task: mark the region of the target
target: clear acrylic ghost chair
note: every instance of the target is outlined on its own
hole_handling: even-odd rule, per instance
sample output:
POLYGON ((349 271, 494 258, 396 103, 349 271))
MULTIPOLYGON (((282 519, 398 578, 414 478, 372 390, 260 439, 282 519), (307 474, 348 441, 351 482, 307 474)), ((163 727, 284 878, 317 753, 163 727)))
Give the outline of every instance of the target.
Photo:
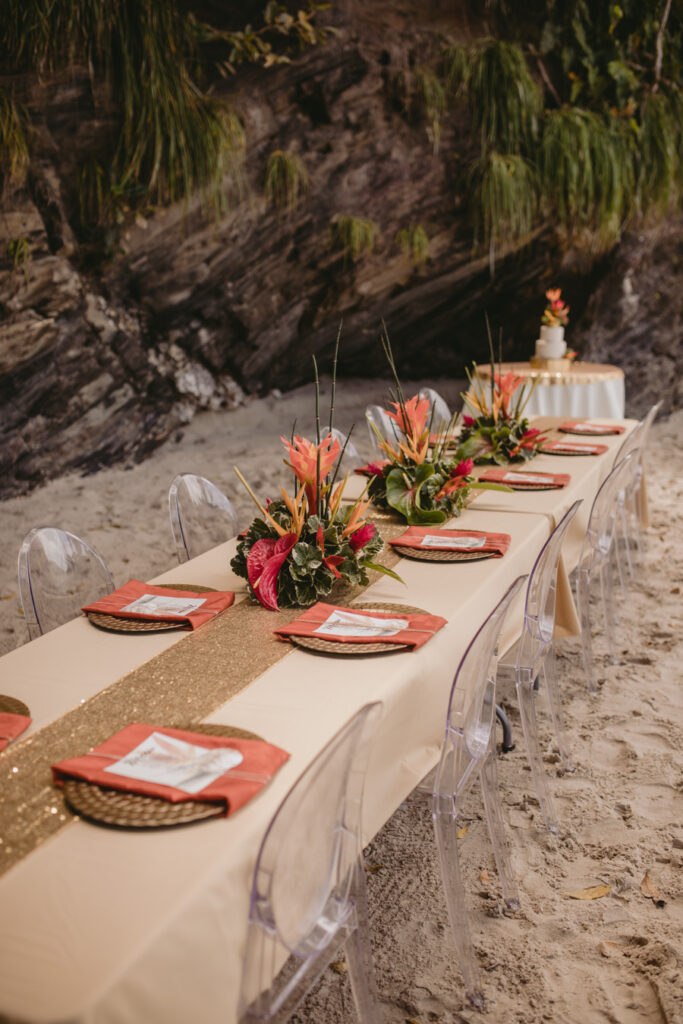
POLYGON ((483 1007, 484 999, 469 928, 464 888, 460 870, 457 835, 462 801, 474 781, 480 779, 486 817, 504 899, 510 909, 519 908, 518 890, 511 871, 497 786, 495 734, 495 696, 499 638, 507 610, 526 579, 522 576, 517 578, 480 628, 468 647, 457 669, 449 697, 445 736, 435 777, 432 800, 432 815, 449 918, 468 998, 476 1007, 483 1007))
POLYGON ((18 556, 18 583, 20 599, 29 637, 33 639, 79 616, 81 607, 113 591, 114 583, 110 572, 102 558, 83 540, 73 534, 55 527, 39 527, 31 530, 22 541, 18 556))
POLYGON ((382 407, 378 405, 370 405, 366 407, 365 416, 372 446, 374 451, 381 452, 374 426, 381 436, 393 444, 398 436, 398 430, 393 421, 382 407))
POLYGON ((636 484, 640 479, 638 468, 641 458, 641 445, 644 429, 644 421, 640 421, 624 441, 616 457, 614 466, 619 465, 629 454, 634 453, 634 458, 629 461, 630 470, 629 474, 623 474, 617 500, 617 510, 613 551, 621 591, 626 595, 626 578, 622 558, 622 550, 625 557, 628 574, 633 581, 635 577, 634 564, 639 541, 632 533, 635 525, 630 530, 628 522, 630 505, 636 484))
POLYGON ((578 500, 568 510, 541 549, 529 577, 526 593, 522 634, 517 649, 515 668, 515 680, 522 725, 533 782, 547 829, 556 834, 559 829, 545 772, 539 743, 536 710, 541 675, 545 683, 556 741, 564 769, 572 772, 573 768, 563 723, 562 709, 557 686, 554 641, 554 631, 558 564, 564 539, 568 528, 582 502, 578 500))
POLYGON ((450 423, 451 419, 451 412, 446 402, 438 392, 431 388, 422 388, 419 392, 419 399, 427 398, 430 403, 428 422, 430 425, 431 432, 440 433, 446 430, 450 423))
POLYGON ((381 702, 365 705, 330 742, 289 791, 272 820, 261 844, 253 876, 249 923, 238 1012, 239 1024, 284 1024, 344 944, 353 998, 360 1024, 378 1024, 381 1018, 372 962, 361 835, 362 792, 372 736, 381 713, 381 702))
POLYGON ((239 531, 238 519, 232 503, 212 482, 202 477, 191 474, 179 474, 172 482, 168 494, 170 523, 179 563, 183 563, 236 536, 239 531))
POLYGON ((593 652, 591 606, 591 584, 599 578, 606 638, 611 661, 616 662, 616 635, 615 604, 611 560, 615 537, 616 523, 623 494, 632 473, 632 461, 637 458, 637 452, 633 451, 614 467, 597 492, 591 510, 586 535, 576 573, 577 595, 581 627, 581 643, 588 690, 592 693, 597 693, 597 687, 593 652))
POLYGON ((363 462, 355 446, 348 436, 335 428, 333 428, 331 432, 334 438, 339 442, 342 453, 340 462, 338 479, 343 479, 346 472, 351 472, 356 468, 361 466, 363 462))
POLYGON ((638 456, 633 462, 632 475, 626 490, 623 516, 620 524, 630 572, 634 577, 633 562, 640 559, 643 547, 642 530, 643 511, 642 502, 644 467, 644 458, 651 427, 662 406, 661 401, 651 407, 646 416, 626 438, 618 453, 616 462, 620 461, 632 451, 638 451, 638 456))

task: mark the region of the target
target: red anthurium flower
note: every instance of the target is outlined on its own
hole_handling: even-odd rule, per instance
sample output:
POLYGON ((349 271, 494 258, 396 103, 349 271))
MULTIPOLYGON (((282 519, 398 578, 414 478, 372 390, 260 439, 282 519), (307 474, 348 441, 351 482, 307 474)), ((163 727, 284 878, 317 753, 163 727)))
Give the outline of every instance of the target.
POLYGON ((290 464, 299 483, 304 485, 310 514, 314 514, 317 510, 318 497, 317 488, 322 482, 330 471, 340 452, 340 443, 329 433, 318 446, 304 438, 296 436, 291 443, 285 437, 281 437, 282 442, 288 450, 290 464), (319 479, 318 476, 318 452, 319 454, 319 479))
POLYGON ((384 462, 382 463, 368 463, 365 468, 368 475, 374 475, 381 476, 383 472, 383 467, 388 463, 384 462))
POLYGON ((355 553, 365 547, 367 543, 375 537, 377 530, 376 525, 367 523, 350 535, 349 542, 350 546, 355 553))
POLYGON ((541 430, 534 428, 529 428, 522 436, 520 440, 519 447, 527 449, 532 449, 537 446, 546 439, 541 430))
POLYGON ((319 526, 316 536, 316 544, 321 550, 323 557, 323 563, 333 574, 337 579, 341 578, 341 575, 336 567, 344 561, 344 557, 339 555, 325 556, 324 539, 322 526, 319 526))
POLYGON ((255 542, 247 555, 247 571, 249 582, 258 600, 262 606, 270 610, 279 610, 277 599, 277 581, 281 568, 298 538, 296 534, 286 534, 276 540, 272 538, 263 538, 255 542))
POLYGON ((462 460, 451 470, 449 478, 440 490, 436 495, 437 500, 451 493, 468 485, 467 477, 472 471, 474 464, 472 459, 468 459, 462 460))
POLYGON ((470 427, 474 426, 475 422, 474 418, 468 415, 463 415, 462 420, 464 427, 470 427))

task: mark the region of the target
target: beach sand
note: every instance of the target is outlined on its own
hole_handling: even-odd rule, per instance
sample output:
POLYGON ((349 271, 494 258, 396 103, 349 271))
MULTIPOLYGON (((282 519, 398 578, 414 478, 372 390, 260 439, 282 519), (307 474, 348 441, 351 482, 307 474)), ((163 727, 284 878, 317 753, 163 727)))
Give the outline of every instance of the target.
MULTIPOLYGON (((527 764, 513 687, 504 680, 498 693, 512 720, 517 749, 498 760, 504 815, 521 894, 521 911, 504 912, 478 791, 469 794, 462 823, 469 826, 460 843, 474 939, 488 1005, 481 1013, 466 1002, 441 890, 428 801, 416 794, 400 807, 366 851, 375 966, 386 1024, 553 1022, 560 1024, 683 1024, 683 884, 683 714, 681 698, 681 590, 683 586, 683 411, 653 427, 647 473, 652 523, 639 579, 619 600, 619 666, 599 658, 600 693, 593 698, 586 693, 578 640, 559 644, 558 670, 569 737, 577 766, 575 773, 563 774, 545 716, 541 722, 544 755, 561 824, 561 835, 555 840, 544 831, 527 764), (612 888, 597 900, 571 899, 567 894, 601 882, 612 888), (647 875, 662 899, 655 901, 641 891, 647 875)), ((168 522, 167 489, 176 472, 193 472, 208 477, 233 498, 243 525, 252 517, 253 507, 231 470, 237 463, 261 499, 275 494, 284 477, 279 434, 289 434, 297 416, 297 432, 310 435, 314 423, 311 387, 251 401, 231 412, 203 413, 141 465, 56 480, 28 495, 0 503, 3 544, 0 554, 0 654, 27 640, 17 601, 16 556, 22 538, 33 525, 58 525, 85 538, 106 560, 118 585, 130 577, 150 578, 175 564, 175 555, 168 522)), ((355 1019, 342 955, 291 1020, 300 1024, 335 1024, 355 1019)), ((367 403, 383 400, 387 381, 340 381, 337 393, 337 426, 346 432, 355 421, 354 439, 363 457, 372 454, 362 414, 367 403)), ((462 387, 460 382, 433 383, 453 405, 462 387)), ((326 416, 329 381, 323 381, 323 411, 326 416)))

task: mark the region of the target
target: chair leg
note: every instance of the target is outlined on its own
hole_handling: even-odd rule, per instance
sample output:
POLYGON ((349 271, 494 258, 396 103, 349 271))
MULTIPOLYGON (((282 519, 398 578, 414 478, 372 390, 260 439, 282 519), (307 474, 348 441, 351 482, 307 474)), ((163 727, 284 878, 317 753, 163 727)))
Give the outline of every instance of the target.
POLYGON ((472 1005, 480 1009, 484 1007, 484 998, 479 977, 479 971, 472 943, 458 853, 457 826, 458 822, 456 809, 451 814, 435 807, 433 814, 433 820, 444 891, 451 929, 464 982, 467 996, 472 1005))
POLYGON ((370 935, 364 868, 361 864, 356 871, 356 881, 354 885, 354 895, 356 911, 356 926, 345 944, 345 954, 354 1003, 360 1024, 381 1024, 381 1009, 375 980, 370 935))
POLYGON ((520 905, 519 891, 511 867, 505 832, 505 825, 500 804, 497 776, 495 743, 492 738, 487 756, 483 760, 480 776, 482 792, 489 833, 505 903, 512 910, 518 910, 520 905))
POLYGON ((534 787, 538 798, 541 810, 547 829, 554 834, 560 832, 543 763, 538 736, 538 731, 536 715, 536 707, 537 693, 530 679, 521 677, 517 681, 517 691, 521 720, 534 787))
POLYGON ((557 745, 564 770, 568 772, 573 772, 575 767, 572 760, 566 733, 559 691, 557 683, 557 673, 554 644, 551 644, 543 663, 543 672, 557 745))
POLYGON ((515 749, 515 745, 512 739, 512 733, 511 724, 507 715, 500 705, 496 704, 495 710, 496 716, 501 725, 503 732, 502 753, 508 753, 515 749))
POLYGON ((616 628, 614 590, 612 573, 609 556, 604 559, 600 569, 600 585, 607 642, 610 661, 615 665, 619 661, 616 651, 616 628))
POLYGON ((625 496, 624 501, 620 508, 620 517, 624 542, 624 547, 629 576, 632 582, 635 578, 635 575, 631 551, 632 544, 628 525, 627 510, 626 506, 627 496, 625 496))
POLYGON ((579 571, 577 578, 577 594, 581 626, 581 634, 582 654, 588 691, 592 694, 598 693, 597 687, 593 653, 590 605, 590 575, 588 571, 579 571))

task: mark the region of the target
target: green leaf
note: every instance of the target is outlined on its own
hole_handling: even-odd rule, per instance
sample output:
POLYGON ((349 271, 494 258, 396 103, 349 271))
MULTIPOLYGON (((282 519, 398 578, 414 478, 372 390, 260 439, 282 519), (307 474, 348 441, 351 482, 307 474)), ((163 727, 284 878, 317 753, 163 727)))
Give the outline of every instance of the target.
POLYGON ((391 569, 378 563, 372 562, 366 559, 362 561, 361 565, 365 568, 377 571, 381 573, 389 576, 395 579, 399 582, 404 583, 403 579, 394 571, 391 569))

